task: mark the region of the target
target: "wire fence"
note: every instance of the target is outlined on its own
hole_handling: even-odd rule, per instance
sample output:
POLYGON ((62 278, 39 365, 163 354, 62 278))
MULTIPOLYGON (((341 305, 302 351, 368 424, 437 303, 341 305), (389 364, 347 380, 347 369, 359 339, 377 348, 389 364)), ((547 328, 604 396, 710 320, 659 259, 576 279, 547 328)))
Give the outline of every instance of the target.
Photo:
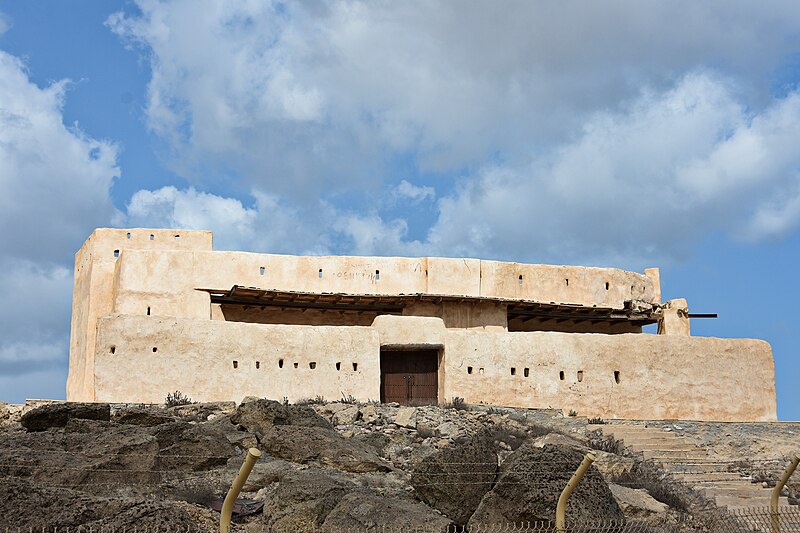
MULTIPOLYGON (((691 515, 679 515, 669 514, 655 518, 641 519, 630 519, 624 522, 567 523, 566 533, 800 533, 800 508, 780 508, 776 514, 765 508, 738 509, 726 511, 722 510, 691 515)), ((295 528, 294 533, 516 533, 558 533, 553 521, 496 524, 472 524, 468 526, 424 526, 416 527, 385 525, 357 527, 341 527, 309 524, 295 528)), ((0 533, 216 533, 219 529, 190 525, 177 527, 161 526, 122 527, 110 525, 91 525, 67 526, 12 527, 0 528, 0 533)), ((233 530, 262 531, 257 527, 244 527, 235 525, 233 530)))

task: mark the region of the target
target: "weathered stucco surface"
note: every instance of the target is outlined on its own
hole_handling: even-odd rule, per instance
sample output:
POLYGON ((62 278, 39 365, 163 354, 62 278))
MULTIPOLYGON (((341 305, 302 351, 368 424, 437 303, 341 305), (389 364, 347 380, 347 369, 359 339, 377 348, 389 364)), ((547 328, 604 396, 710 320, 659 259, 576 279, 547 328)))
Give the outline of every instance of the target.
POLYGON ((382 350, 429 349, 439 350, 438 388, 440 402, 463 396, 466 401, 525 407, 555 407, 589 416, 659 419, 775 420, 774 370, 770 346, 763 341, 690 337, 685 300, 661 308, 660 335, 642 334, 636 322, 567 321, 556 318, 509 319, 508 302, 521 301, 576 305, 589 312, 596 308, 652 307, 660 305, 660 280, 657 268, 639 274, 616 269, 507 263, 469 259, 366 257, 308 257, 212 251, 212 233, 199 231, 133 229, 97 229, 76 255, 68 399, 89 401, 162 402, 167 393, 178 389, 197 400, 237 400, 248 394, 294 400, 320 395, 330 399, 351 395, 362 400, 380 398, 382 350), (235 285, 269 290, 387 296, 424 294, 459 297, 421 300, 404 307, 401 316, 382 315, 370 309, 353 312, 308 308, 298 309, 212 302, 208 290, 226 291, 235 285))
POLYGON ((776 413, 772 358, 769 345, 763 341, 647 335, 568 334, 555 332, 509 333, 445 329, 440 318, 380 317, 374 327, 321 327, 251 324, 172 318, 110 315, 99 320, 96 365, 96 400, 103 401, 161 402, 168 392, 177 389, 197 400, 214 401, 253 395, 294 401, 319 395, 332 400, 348 394, 363 401, 380 398, 380 349, 404 344, 416 347, 442 347, 441 400, 459 396, 471 403, 574 410, 583 416, 614 418, 726 420, 775 420, 776 413))

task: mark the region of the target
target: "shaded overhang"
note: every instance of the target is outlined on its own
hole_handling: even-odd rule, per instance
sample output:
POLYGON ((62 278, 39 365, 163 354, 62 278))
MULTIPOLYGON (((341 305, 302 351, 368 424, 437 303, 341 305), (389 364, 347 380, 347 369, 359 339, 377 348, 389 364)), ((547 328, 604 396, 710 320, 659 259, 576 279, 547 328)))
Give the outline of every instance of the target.
POLYGON ((440 304, 445 303, 468 304, 489 303, 505 306, 509 320, 519 319, 523 321, 536 320, 540 321, 553 320, 557 323, 567 321, 600 323, 605 322, 615 323, 626 322, 641 326, 658 322, 653 307, 642 306, 640 302, 625 302, 625 307, 621 309, 616 308, 552 302, 541 302, 529 300, 468 296, 436 295, 423 293, 388 295, 369 294, 321 293, 264 289, 234 285, 230 290, 201 288, 197 289, 209 293, 212 303, 265 309, 269 308, 348 312, 402 315, 405 308, 420 303, 440 304))

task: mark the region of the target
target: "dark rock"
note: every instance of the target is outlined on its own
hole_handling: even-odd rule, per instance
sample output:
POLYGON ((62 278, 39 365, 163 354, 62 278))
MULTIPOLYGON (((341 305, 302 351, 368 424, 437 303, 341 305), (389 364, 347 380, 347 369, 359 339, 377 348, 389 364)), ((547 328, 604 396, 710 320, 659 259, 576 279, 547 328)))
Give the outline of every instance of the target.
POLYGON ((22 415, 21 424, 27 431, 42 431, 54 427, 64 427, 70 419, 110 420, 110 405, 101 403, 89 403, 63 402, 43 405, 35 408, 22 415))
MULTIPOLYGON (((519 524, 529 522, 554 521, 558 498, 569 480, 582 461, 584 455, 574 449, 550 444, 539 449, 528 442, 510 455, 500 468, 500 476, 494 488, 484 496, 478 508, 469 521, 469 527, 478 527, 493 524, 519 524)), ((567 522, 581 523, 611 521, 621 523, 625 518, 601 474, 591 466, 570 498, 566 513, 567 522)))
POLYGON ((255 434, 260 440, 272 427, 287 425, 309 427, 332 428, 331 423, 315 412, 313 408, 306 406, 286 405, 273 400, 259 399, 241 404, 231 416, 231 423, 244 427, 248 432, 255 434))
POLYGON ((212 423, 196 424, 180 421, 164 424, 150 428, 159 445, 159 468, 183 471, 195 471, 208 469, 226 464, 229 459, 237 454, 221 425, 212 423))
POLYGON ((275 426, 261 437, 262 449, 274 457, 278 457, 297 463, 309 463, 313 462, 351 472, 390 471, 391 467, 380 458, 373 449, 357 441, 345 439, 333 430, 320 427, 275 426))
POLYGON ((146 427, 152 427, 176 421, 175 417, 164 415, 163 410, 131 408, 129 409, 121 410, 114 414, 112 418, 113 421, 120 424, 128 424, 146 427))
POLYGON ((446 532, 452 524, 451 520, 439 514, 429 507, 419 502, 395 497, 385 497, 371 491, 361 489, 346 494, 326 517, 321 531, 360 531, 384 528, 393 531, 407 531, 446 532))
POLYGON ((497 454, 491 436, 486 432, 482 432, 461 443, 454 444, 428 456, 415 467, 412 473, 412 483, 417 493, 424 502, 440 511, 459 525, 465 525, 480 503, 484 495, 491 489, 497 473, 497 454))
POLYGON ((287 472, 282 478, 275 489, 266 499, 264 509, 264 522, 267 531, 274 533, 295 533, 318 530, 329 514, 346 494, 356 489, 354 484, 346 480, 338 479, 315 470, 287 472))

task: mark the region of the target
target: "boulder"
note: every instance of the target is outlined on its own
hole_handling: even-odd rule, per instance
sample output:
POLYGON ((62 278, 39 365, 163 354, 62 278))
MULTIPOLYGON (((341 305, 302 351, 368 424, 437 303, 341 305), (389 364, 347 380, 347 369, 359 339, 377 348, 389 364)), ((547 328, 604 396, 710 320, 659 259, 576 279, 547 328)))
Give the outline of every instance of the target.
POLYGON ((646 517, 654 515, 660 515, 669 511, 669 506, 655 499, 644 489, 636 489, 625 487, 610 482, 609 487, 614 497, 624 513, 626 517, 646 517))
POLYGON ((102 403, 92 403, 62 402, 42 405, 26 412, 21 418, 21 424, 28 431, 42 431, 54 427, 65 427, 69 419, 84 419, 110 421, 110 405, 102 403))
MULTIPOLYGON (((582 461, 584 454, 567 447, 549 444, 540 448, 526 442, 500 466, 500 475, 493 489, 484 496, 480 504, 468 523, 469 527, 484 527, 491 524, 518 524, 532 522, 554 521, 558 498, 569 480, 582 461)), ((594 467, 590 467, 570 498, 566 513, 568 523, 578 523, 612 521, 620 523, 624 520, 623 514, 601 474, 594 467)))
POLYGON ((175 417, 165 415, 163 410, 157 409, 130 408, 116 412, 112 418, 113 421, 120 424, 129 424, 147 427, 151 427, 175 421, 175 417))
POLYGON ((236 451, 229 441, 228 436, 224 430, 222 425, 215 422, 196 424, 183 421, 177 421, 166 424, 162 424, 150 429, 153 435, 157 439, 159 447, 159 466, 163 469, 183 471, 192 471, 205 470, 218 466, 225 465, 230 458, 236 455, 236 451))
POLYGON ((295 471, 285 474, 274 489, 265 500, 263 519, 266 531, 274 533, 297 533, 318 530, 329 514, 347 493, 356 489, 355 485, 347 480, 338 479, 316 470, 310 470, 295 471))
POLYGON ((382 496, 372 491, 360 489, 346 494, 330 512, 325 519, 321 531, 383 531, 384 527, 388 531, 423 531, 433 533, 447 531, 453 522, 422 503, 400 498, 382 496))
POLYGON ((497 473, 497 456, 492 439, 487 433, 483 432, 474 436, 466 442, 445 448, 426 457, 412 471, 412 484, 416 492, 424 502, 440 511, 459 525, 465 525, 480 503, 484 495, 491 489, 497 473))
POLYGON ((274 427, 287 425, 309 427, 332 428, 331 424, 324 418, 316 413, 312 407, 282 404, 273 400, 260 399, 240 404, 232 414, 230 419, 233 424, 242 426, 249 432, 254 434, 260 439, 274 427))
POLYGON ((357 405, 347 405, 332 416, 332 421, 334 425, 348 425, 352 424, 361 418, 361 413, 357 405))
POLYGON ((415 430, 416 426, 417 408, 411 407, 401 407, 397 412, 393 420, 396 425, 415 430))
POLYGON ((304 464, 313 462, 351 472, 390 471, 391 467, 377 455, 374 449, 354 439, 345 439, 331 429, 320 427, 276 426, 260 438, 263 450, 273 456, 304 464))

